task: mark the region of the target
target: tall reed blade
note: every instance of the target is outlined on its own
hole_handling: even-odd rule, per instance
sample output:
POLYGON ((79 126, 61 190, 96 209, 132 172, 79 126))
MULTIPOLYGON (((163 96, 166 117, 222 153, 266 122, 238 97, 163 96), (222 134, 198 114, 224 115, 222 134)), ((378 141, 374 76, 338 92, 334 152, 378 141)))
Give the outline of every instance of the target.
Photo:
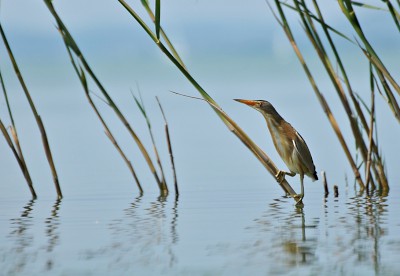
POLYGON ((339 125, 332 112, 330 108, 328 103, 318 87, 314 78, 295 40, 293 35, 289 24, 283 11, 280 0, 275 0, 275 4, 277 8, 280 19, 277 16, 267 1, 267 3, 269 6, 272 13, 283 29, 295 52, 306 74, 318 100, 330 123, 340 143, 349 162, 359 186, 363 190, 365 186, 360 173, 348 147, 344 137, 340 129, 339 125))
POLYGON ((61 189, 59 183, 57 172, 55 167, 51 151, 44 125, 37 111, 21 73, 17 64, 2 27, 0 22, 0 33, 12 64, 16 75, 22 87, 31 109, 35 118, 40 131, 45 153, 52 173, 55 186, 57 193, 58 198, 62 198, 62 194, 61 189))
MULTIPOLYGON (((347 91, 351 99, 356 111, 358 120, 359 119, 364 130, 366 133, 370 133, 370 132, 366 118, 352 89, 348 76, 338 52, 332 38, 331 37, 329 31, 325 26, 325 22, 316 0, 313 0, 314 6, 316 10, 322 26, 326 37, 333 52, 336 59, 336 63, 337 63, 342 74, 343 80, 347 88, 347 91)), ((372 149, 374 153, 377 157, 377 166, 383 166, 380 160, 378 148, 373 138, 371 141, 372 145, 372 149)), ((355 119, 356 115, 351 115, 355 119)), ((358 130, 359 129, 354 127, 353 129, 358 130)), ((348 119, 352 120, 351 118, 348 119)), ((360 134, 357 135, 360 136, 360 134)), ((362 134, 361 137, 362 140, 362 134)), ((357 139, 360 140, 360 138, 357 139)))
POLYGON ((397 93, 400 95, 400 87, 394 79, 386 68, 369 42, 364 33, 355 12, 353 8, 351 0, 338 0, 339 5, 342 11, 363 43, 373 64, 376 68, 376 69, 381 71, 384 76, 391 84, 397 93))
POLYGON ((147 151, 142 142, 137 135, 126 118, 120 110, 109 94, 94 73, 81 52, 73 38, 57 13, 54 8, 51 0, 44 0, 44 1, 53 17, 55 18, 57 25, 64 42, 65 46, 73 52, 79 60, 83 68, 91 78, 102 94, 104 96, 107 103, 112 109, 118 118, 125 127, 137 145, 139 149, 146 161, 148 166, 152 173, 158 185, 161 192, 164 193, 164 188, 160 179, 157 173, 153 163, 147 151))
MULTIPOLYGON (((371 184, 372 190, 375 186, 374 180, 378 181, 382 190, 388 189, 387 177, 383 165, 379 150, 370 130, 371 124, 368 125, 366 118, 359 103, 360 99, 354 92, 352 88, 344 66, 342 60, 330 34, 332 32, 348 40, 347 38, 338 31, 331 27, 325 22, 316 0, 312 0, 316 13, 316 15, 308 8, 306 0, 293 0, 294 6, 278 0, 275 3, 280 15, 280 21, 269 4, 269 6, 275 17, 284 30, 314 89, 325 111, 327 111, 326 101, 320 92, 297 45, 291 32, 289 24, 283 12, 282 6, 290 9, 296 12, 300 18, 304 31, 315 50, 327 73, 347 115, 356 144, 356 148, 362 157, 363 161, 359 167, 351 156, 343 136, 340 132, 339 126, 332 116, 328 116, 335 131, 352 167, 361 189, 364 189, 365 184, 363 184, 358 170, 363 165, 368 171, 366 176, 371 184), (314 23, 318 23, 322 28, 325 37, 321 37, 314 23), (330 49, 336 59, 332 61, 328 53, 330 49), (372 153, 375 158, 373 162, 368 162, 372 153), (375 179, 371 177, 369 170, 374 171, 375 179), (339 68, 339 72, 337 72, 333 65, 335 62, 339 68), (363 137, 368 136, 367 142, 363 137), (325 46, 327 40, 329 48, 325 46), (346 96, 350 96, 351 102, 346 96), (354 105, 354 111, 350 103, 354 105), (359 122, 361 122, 361 128, 359 122)), ((382 84, 386 84, 386 80, 381 71, 377 70, 378 77, 380 74, 382 84)), ((397 102, 394 100, 389 105, 391 108, 396 106, 397 102)), ((383 87, 388 90, 387 95, 390 95, 390 87, 387 85, 383 87)), ((362 49, 369 59, 371 55, 366 50, 362 49)), ((362 100, 365 107, 367 107, 362 100)))
MULTIPOLYGON (((312 12, 308 9, 304 0, 301 0, 301 4, 300 6, 299 1, 295 1, 295 5, 303 22, 305 31, 310 41, 313 45, 330 78, 333 85, 339 97, 347 115, 352 131, 354 137, 356 141, 356 145, 360 152, 364 162, 364 164, 367 163, 367 147, 359 128, 357 120, 356 121, 357 115, 353 111, 351 107, 347 98, 339 76, 336 72, 322 42, 310 16, 308 15, 312 12), (307 10, 307 12, 302 12, 302 9, 307 10)), ((340 60, 340 56, 336 55, 336 59, 340 60)), ((377 172, 373 166, 373 168, 377 176, 377 172)), ((329 45, 332 47, 332 44, 329 45)))
MULTIPOLYGON (((160 49, 181 72, 197 90, 225 124, 246 146, 257 158, 276 180, 278 181, 278 177, 277 177, 279 170, 266 153, 261 150, 247 135, 221 108, 214 100, 200 85, 186 69, 181 60, 179 60, 170 52, 145 23, 139 15, 123 0, 118 0, 121 4, 131 15, 138 23, 156 44, 160 49)), ((289 194, 293 197, 297 195, 285 178, 284 181, 280 183, 281 187, 289 194)))

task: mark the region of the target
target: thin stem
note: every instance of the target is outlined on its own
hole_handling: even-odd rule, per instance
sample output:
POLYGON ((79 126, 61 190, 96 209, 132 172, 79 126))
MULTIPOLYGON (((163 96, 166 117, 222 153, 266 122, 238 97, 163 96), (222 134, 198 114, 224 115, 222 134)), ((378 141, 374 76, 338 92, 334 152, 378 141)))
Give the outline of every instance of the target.
POLYGON ((8 53, 9 57, 11 61, 16 75, 22 87, 31 109, 33 113, 40 131, 45 153, 52 173, 55 186, 57 192, 58 198, 62 198, 62 194, 61 189, 59 183, 57 172, 55 167, 51 151, 44 125, 37 111, 21 73, 15 59, 11 49, 7 40, 1 24, 0 25, 0 31, 3 41, 8 53))
POLYGON ((164 112, 158 97, 156 97, 156 99, 158 103, 160 109, 165 123, 165 131, 168 148, 169 153, 171 162, 174 180, 174 183, 175 193, 177 197, 179 194, 179 190, 178 185, 176 172, 174 158, 171 142, 169 128, 167 120, 164 112))

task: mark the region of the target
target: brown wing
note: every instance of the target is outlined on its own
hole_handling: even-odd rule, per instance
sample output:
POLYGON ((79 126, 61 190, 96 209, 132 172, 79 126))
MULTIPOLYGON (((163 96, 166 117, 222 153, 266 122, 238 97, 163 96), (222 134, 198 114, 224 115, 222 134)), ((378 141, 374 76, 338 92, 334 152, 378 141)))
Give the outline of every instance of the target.
POLYGON ((304 173, 309 176, 313 178, 318 179, 315 172, 315 168, 311 154, 306 143, 300 134, 296 131, 296 136, 294 140, 293 141, 294 147, 297 152, 299 156, 299 158, 302 162, 304 167, 304 173))

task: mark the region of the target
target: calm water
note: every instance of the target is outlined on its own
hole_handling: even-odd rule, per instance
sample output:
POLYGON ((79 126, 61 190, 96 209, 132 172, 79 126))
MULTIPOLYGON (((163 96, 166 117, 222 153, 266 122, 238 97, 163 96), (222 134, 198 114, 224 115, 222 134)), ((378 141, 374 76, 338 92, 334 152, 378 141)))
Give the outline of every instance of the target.
MULTIPOLYGON (((230 1, 229 8, 223 0, 210 7, 208 1, 168 1, 163 10, 163 23, 193 75, 235 121, 264 149, 279 168, 286 169, 274 148, 263 119, 257 112, 233 101, 234 98, 267 99, 301 133, 310 148, 318 173, 326 171, 330 187, 339 186, 339 197, 335 198, 332 193, 325 199, 321 181, 313 183, 306 179, 305 209, 296 209, 292 199, 285 198, 279 186, 242 144, 226 128, 205 103, 173 95, 170 90, 196 96, 197 92, 165 58, 119 5, 116 0, 82 9, 82 0, 54 3, 95 72, 151 152, 151 145, 146 125, 130 94, 139 85, 150 118, 169 182, 172 178, 164 135, 163 121, 154 97, 160 98, 169 121, 181 195, 177 200, 173 194, 165 198, 158 196, 156 184, 132 139, 108 107, 95 97, 96 103, 137 171, 145 193, 140 197, 127 167, 105 135, 102 127, 88 103, 50 16, 44 5, 34 2, 24 3, 26 9, 22 10, 11 1, 4 2, 2 24, 46 128, 65 199, 55 201, 55 192, 37 127, 7 58, 0 61, 23 150, 39 198, 32 201, 20 170, 4 139, 0 137, 0 275, 308 275, 400 275, 400 172, 399 168, 400 130, 383 97, 377 94, 376 99, 379 145, 384 157, 391 189, 388 196, 357 194, 348 162, 289 44, 263 1, 230 1)), ((385 20, 369 9, 361 17, 371 40, 395 79, 400 80, 400 37, 390 34, 398 32, 389 15, 385 20)), ((319 85, 328 100, 350 148, 355 156, 355 145, 348 122, 338 98, 309 44, 304 39, 298 19, 294 19, 294 30, 319 85)), ((370 92, 368 63, 358 47, 338 39, 354 91, 369 102, 370 92)), ((333 2, 327 9, 329 19, 352 38, 333 2)), ((0 96, 0 118, 9 125, 4 99, 0 96)), ((289 180, 295 190, 300 190, 297 177, 289 180)), ((2 47, 0 56, 7 56, 2 47)), ((92 85, 91 91, 100 94, 92 85)))
POLYGON ((344 191, 336 198, 331 194, 326 200, 322 196, 322 189, 315 188, 307 194, 304 209, 294 208, 292 200, 264 190, 210 191, 185 194, 176 200, 171 196, 165 198, 152 195, 125 197, 115 197, 97 194, 94 198, 71 197, 60 201, 42 200, 27 201, 15 200, 1 201, 1 237, 0 260, 3 275, 27 274, 32 275, 84 275, 131 274, 138 275, 296 275, 398 275, 400 268, 398 260, 400 253, 400 234, 399 190, 392 191, 393 196, 355 196, 351 189, 344 191))

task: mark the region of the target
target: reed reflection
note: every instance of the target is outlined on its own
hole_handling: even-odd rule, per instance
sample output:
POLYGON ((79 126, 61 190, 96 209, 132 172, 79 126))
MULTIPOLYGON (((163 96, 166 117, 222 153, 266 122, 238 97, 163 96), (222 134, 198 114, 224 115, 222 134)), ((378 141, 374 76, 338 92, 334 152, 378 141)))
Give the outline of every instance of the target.
POLYGON ((8 239, 13 242, 14 246, 4 254, 3 259, 4 257, 3 263, 9 264, 7 268, 6 267, 2 268, 2 272, 9 275, 13 275, 20 272, 25 270, 27 264, 30 256, 32 255, 30 249, 34 242, 34 234, 30 230, 34 225, 32 213, 37 199, 31 199, 23 206, 22 211, 19 217, 11 219, 11 223, 10 227, 11 231, 9 235, 8 239))
POLYGON ((16 218, 11 219, 11 227, 10 238, 15 241, 15 252, 23 252, 25 248, 29 247, 32 243, 34 238, 33 234, 29 233, 29 229, 33 226, 33 218, 32 214, 36 200, 37 199, 31 199, 24 205, 20 216, 16 218))
POLYGON ((345 228, 351 230, 348 234, 348 246, 345 246, 341 249, 348 255, 352 255, 353 263, 363 264, 367 266, 372 266, 375 272, 379 274, 381 262, 381 239, 388 234, 387 215, 387 198, 379 194, 376 190, 369 195, 350 198, 348 211, 349 220, 345 221, 344 226, 345 228), (353 250, 349 253, 349 246, 353 250))
POLYGON ((111 222, 109 227, 111 231, 112 241, 110 245, 105 248, 101 248, 94 252, 88 252, 88 258, 97 257, 100 255, 114 258, 110 262, 111 266, 120 270, 128 270, 132 271, 141 270, 148 268, 158 269, 162 270, 172 268, 177 261, 177 257, 174 251, 174 247, 179 240, 178 225, 178 216, 179 202, 177 197, 171 202, 168 201, 169 197, 159 196, 156 200, 148 201, 140 195, 130 204, 128 208, 124 209, 122 217, 111 222))
POLYGON ((287 208, 290 203, 286 198, 275 199, 260 218, 255 220, 255 226, 250 227, 256 240, 246 247, 248 259, 257 260, 263 257, 268 259, 268 264, 269 273, 288 273, 294 269, 312 269, 321 273, 334 273, 362 271, 370 273, 380 274, 393 270, 394 265, 389 262, 382 263, 383 257, 388 254, 388 246, 382 243, 382 238, 388 234, 388 205, 386 197, 374 192, 370 196, 363 194, 347 199, 333 197, 323 199, 322 214, 325 223, 320 223, 319 215, 314 218, 307 219, 306 213, 308 209, 295 208, 291 211, 287 208))
MULTIPOLYGON (((48 239, 48 243, 46 247, 46 251, 49 253, 53 252, 54 248, 59 244, 60 237, 59 228, 60 223, 59 220, 59 213, 62 200, 61 198, 56 200, 52 207, 50 216, 49 217, 45 219, 45 233, 48 239)), ((46 262, 46 270, 50 270, 53 268, 54 262, 52 259, 52 255, 50 254, 47 261, 46 262)))

